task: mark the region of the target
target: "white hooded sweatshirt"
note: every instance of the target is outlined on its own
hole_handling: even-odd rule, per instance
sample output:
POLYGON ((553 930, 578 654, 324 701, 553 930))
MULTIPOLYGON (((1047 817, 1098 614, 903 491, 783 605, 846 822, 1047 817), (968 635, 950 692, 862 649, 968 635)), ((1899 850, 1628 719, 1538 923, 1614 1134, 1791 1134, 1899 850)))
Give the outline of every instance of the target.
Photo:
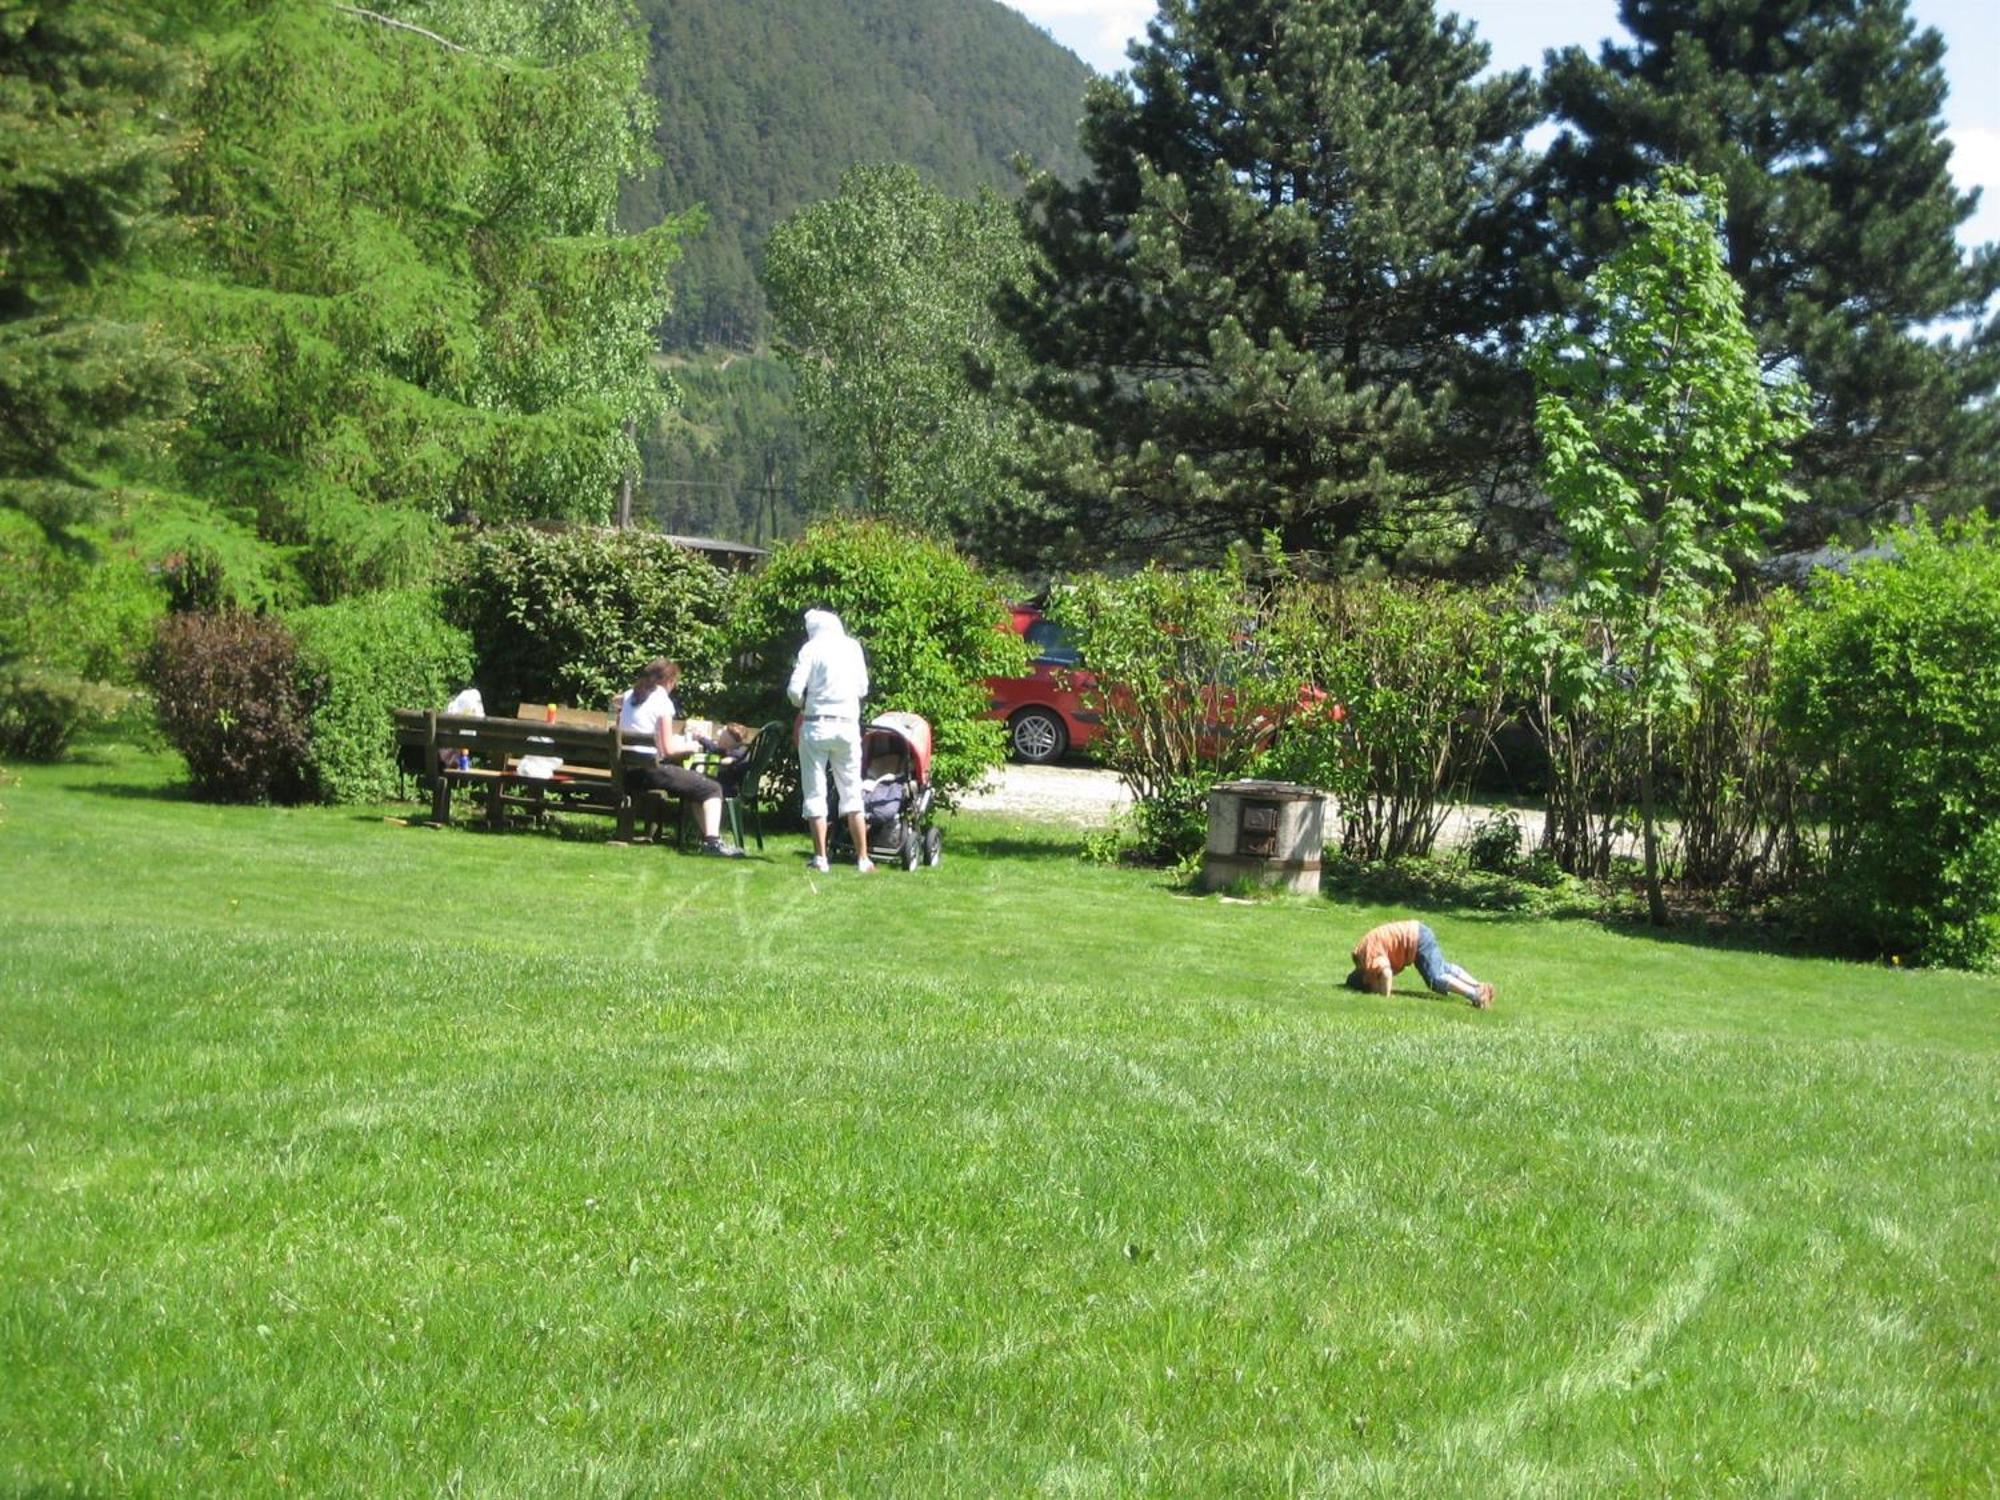
POLYGON ((808 638, 799 654, 787 688, 790 702, 801 707, 807 718, 859 721, 862 701, 869 690, 868 670, 861 645, 846 634, 839 618, 829 610, 807 610, 804 617, 808 638))

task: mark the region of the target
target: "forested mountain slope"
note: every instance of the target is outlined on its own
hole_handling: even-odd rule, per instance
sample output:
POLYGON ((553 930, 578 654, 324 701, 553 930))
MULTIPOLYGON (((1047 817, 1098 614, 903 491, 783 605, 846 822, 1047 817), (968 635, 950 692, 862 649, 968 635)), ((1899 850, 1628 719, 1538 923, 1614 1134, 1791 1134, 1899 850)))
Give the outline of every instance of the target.
POLYGON ((708 208, 709 228, 688 246, 667 345, 757 347, 766 333, 765 311, 756 280, 757 254, 771 226, 802 205, 833 194, 843 171, 859 162, 910 162, 945 191, 968 196, 982 186, 1011 190, 1010 158, 1018 151, 1068 174, 1080 165, 1074 132, 1089 69, 999 0, 639 0, 651 32, 652 84, 661 103, 657 142, 661 163, 651 177, 628 187, 622 209, 627 226, 639 228, 699 202, 708 208))

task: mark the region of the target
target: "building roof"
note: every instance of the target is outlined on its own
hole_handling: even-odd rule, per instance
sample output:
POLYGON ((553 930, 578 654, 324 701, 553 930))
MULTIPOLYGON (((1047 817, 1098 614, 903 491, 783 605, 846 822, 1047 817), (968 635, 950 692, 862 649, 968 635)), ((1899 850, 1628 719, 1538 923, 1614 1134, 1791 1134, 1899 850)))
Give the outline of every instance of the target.
POLYGON ((757 557, 767 555, 768 549, 746 543, 721 539, 678 534, 665 534, 666 540, 691 550, 726 554, 734 556, 757 557))

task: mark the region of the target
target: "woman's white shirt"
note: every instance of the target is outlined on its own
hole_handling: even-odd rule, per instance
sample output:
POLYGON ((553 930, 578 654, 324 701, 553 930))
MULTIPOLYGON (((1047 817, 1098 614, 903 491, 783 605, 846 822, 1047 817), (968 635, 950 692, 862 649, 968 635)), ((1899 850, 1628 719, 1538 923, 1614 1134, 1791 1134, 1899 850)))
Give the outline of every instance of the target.
POLYGON ((665 688, 656 686, 644 699, 635 704, 628 695, 619 716, 620 729, 623 734, 644 736, 657 747, 660 742, 659 726, 664 722, 671 740, 671 727, 675 714, 673 702, 665 688))

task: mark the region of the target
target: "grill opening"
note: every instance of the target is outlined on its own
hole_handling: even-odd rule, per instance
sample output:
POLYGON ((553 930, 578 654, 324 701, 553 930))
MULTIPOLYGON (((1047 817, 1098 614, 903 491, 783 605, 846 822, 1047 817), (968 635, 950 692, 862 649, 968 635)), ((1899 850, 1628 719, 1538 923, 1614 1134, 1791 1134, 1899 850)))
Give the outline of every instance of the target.
POLYGON ((1269 858, 1275 858, 1281 808, 1276 803, 1245 800, 1240 806, 1238 852, 1244 855, 1269 858))

